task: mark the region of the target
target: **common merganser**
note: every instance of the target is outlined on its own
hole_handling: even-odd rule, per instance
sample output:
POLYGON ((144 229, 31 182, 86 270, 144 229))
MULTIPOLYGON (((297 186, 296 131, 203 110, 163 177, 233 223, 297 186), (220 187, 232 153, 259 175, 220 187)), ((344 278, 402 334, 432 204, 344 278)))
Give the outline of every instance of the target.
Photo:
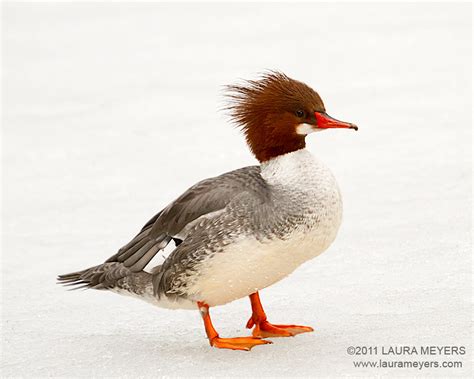
POLYGON ((250 350, 253 346, 272 343, 261 338, 270 337, 285 337, 313 331, 311 327, 296 325, 278 325, 269 323, 261 304, 258 292, 287 276, 303 263, 321 254, 334 241, 341 222, 342 206, 340 191, 332 173, 305 148, 305 136, 313 132, 333 128, 359 129, 354 124, 340 121, 328 116, 320 96, 310 87, 279 72, 269 71, 257 79, 226 87, 230 104, 228 108, 232 120, 241 127, 251 151, 261 165, 241 168, 197 183, 147 222, 138 235, 105 262, 97 266, 57 277, 60 283, 131 295, 165 308, 199 309, 204 322, 206 332, 211 346, 239 350, 250 350), (212 325, 209 308, 227 303, 246 296, 250 297, 252 314, 246 326, 253 329, 251 337, 221 338, 212 325), (145 268, 154 256, 173 240, 176 247, 163 263, 147 272, 145 268))

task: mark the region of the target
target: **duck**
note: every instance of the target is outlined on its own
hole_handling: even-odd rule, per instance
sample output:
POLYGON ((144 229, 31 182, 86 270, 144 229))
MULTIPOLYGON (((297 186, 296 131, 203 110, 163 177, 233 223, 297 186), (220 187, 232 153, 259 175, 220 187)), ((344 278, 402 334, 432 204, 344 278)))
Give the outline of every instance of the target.
POLYGON ((274 324, 269 321, 262 305, 259 292, 286 277, 304 263, 325 251, 335 239, 342 220, 342 199, 338 185, 331 171, 306 148, 305 139, 309 134, 335 128, 359 130, 355 124, 338 120, 329 116, 319 94, 306 84, 290 77, 279 71, 266 71, 253 80, 243 80, 225 87, 226 109, 232 122, 240 128, 251 152, 260 164, 236 169, 198 182, 151 218, 134 238, 103 263, 86 269, 58 276, 58 282, 63 285, 109 291, 138 298, 163 308, 174 309, 194 309, 200 312, 209 344, 216 348, 248 351, 256 346, 272 343, 267 338, 292 336, 313 331, 313 327, 290 324, 274 324), (253 330, 249 337, 221 338, 211 322, 210 309, 246 297, 250 299, 251 315, 245 327, 253 330), (176 246, 162 263, 150 269, 146 267, 156 254, 164 250, 171 242, 176 246))

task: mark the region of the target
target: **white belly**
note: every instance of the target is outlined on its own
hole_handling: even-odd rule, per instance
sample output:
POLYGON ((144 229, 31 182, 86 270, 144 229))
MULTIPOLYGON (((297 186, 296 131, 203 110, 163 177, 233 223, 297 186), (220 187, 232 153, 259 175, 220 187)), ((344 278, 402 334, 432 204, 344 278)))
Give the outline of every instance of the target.
POLYGON ((330 222, 319 224, 318 228, 308 232, 297 231, 290 238, 283 240, 275 240, 264 243, 260 242, 255 239, 245 239, 228 246, 224 251, 201 263, 199 267, 200 274, 189 290, 189 297, 197 301, 205 301, 209 306, 221 305, 246 296, 271 285, 287 276, 303 263, 312 258, 316 257, 329 247, 335 238, 341 221, 340 212, 336 212, 330 222))
POLYGON ((305 212, 306 219, 301 221, 301 225, 283 240, 276 238, 263 243, 252 237, 243 238, 227 246, 224 250, 201 262, 197 267, 199 274, 192 280, 188 292, 188 298, 197 301, 204 301, 211 306, 224 304, 243 297, 269 286, 287 276, 303 263, 325 251, 335 238, 341 222, 342 214, 342 201, 336 181, 328 169, 321 163, 316 160, 304 149, 277 158, 262 167, 262 176, 270 185, 279 186, 292 193, 293 189, 304 190, 304 199, 297 199, 298 202, 305 203, 306 209, 312 209, 312 212, 305 212), (312 225, 310 231, 306 226, 312 225))

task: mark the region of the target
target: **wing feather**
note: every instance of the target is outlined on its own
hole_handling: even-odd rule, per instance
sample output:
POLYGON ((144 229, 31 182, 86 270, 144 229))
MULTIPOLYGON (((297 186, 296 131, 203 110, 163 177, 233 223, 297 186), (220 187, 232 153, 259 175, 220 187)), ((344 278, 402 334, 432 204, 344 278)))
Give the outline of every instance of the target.
POLYGON ((141 271, 160 250, 164 249, 173 237, 183 238, 182 232, 195 221, 201 217, 222 210, 235 198, 243 193, 256 191, 265 184, 260 175, 260 166, 249 166, 226 173, 216 177, 203 180, 190 188, 174 201, 158 213, 145 224, 138 235, 105 262, 120 262, 134 272, 141 271))

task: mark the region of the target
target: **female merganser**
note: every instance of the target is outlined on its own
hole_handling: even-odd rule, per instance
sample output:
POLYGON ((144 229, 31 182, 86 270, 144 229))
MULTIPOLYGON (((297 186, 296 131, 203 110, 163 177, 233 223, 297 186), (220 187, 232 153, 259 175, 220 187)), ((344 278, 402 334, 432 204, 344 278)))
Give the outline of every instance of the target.
POLYGON ((342 218, 342 200, 337 184, 331 172, 305 149, 306 134, 330 128, 359 129, 353 124, 339 121, 327 115, 321 97, 308 86, 281 73, 272 71, 265 74, 258 80, 228 87, 229 109, 232 118, 242 129, 251 150, 261 165, 241 168, 197 183, 151 219, 134 239, 101 265, 57 277, 61 283, 131 295, 165 308, 198 308, 203 318, 206 332, 211 346, 239 350, 250 350, 253 346, 269 343, 261 337, 283 337, 313 331, 311 327, 295 325, 276 325, 268 322, 257 292, 284 278, 304 262, 321 254, 335 239, 342 218), (254 328, 252 337, 221 338, 211 323, 209 307, 221 305, 246 296, 250 297, 252 315, 247 324, 247 328, 254 328), (160 265, 147 272, 144 268, 158 252, 166 247, 172 239, 177 247, 160 265))

